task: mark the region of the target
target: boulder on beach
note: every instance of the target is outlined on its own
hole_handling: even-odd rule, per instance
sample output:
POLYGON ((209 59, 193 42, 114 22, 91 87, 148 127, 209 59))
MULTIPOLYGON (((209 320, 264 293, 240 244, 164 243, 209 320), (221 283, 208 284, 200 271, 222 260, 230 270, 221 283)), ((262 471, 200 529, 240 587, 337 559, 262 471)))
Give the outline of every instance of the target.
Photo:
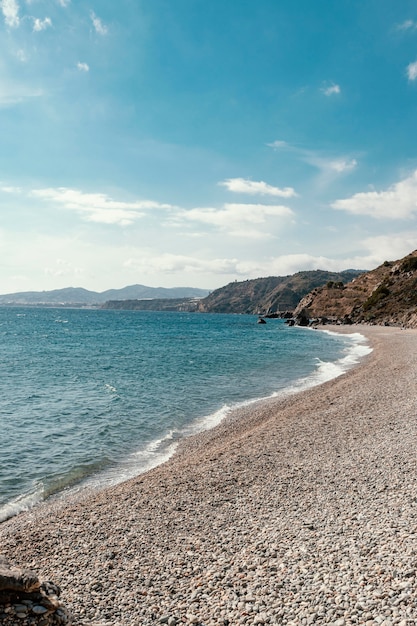
POLYGON ((0 555, 0 623, 4 626, 12 626, 17 623, 22 624, 30 624, 34 626, 53 626, 57 625, 68 626, 72 623, 69 614, 59 600, 60 588, 55 584, 49 581, 41 581, 34 571, 27 569, 23 569, 10 563, 6 556, 0 555))

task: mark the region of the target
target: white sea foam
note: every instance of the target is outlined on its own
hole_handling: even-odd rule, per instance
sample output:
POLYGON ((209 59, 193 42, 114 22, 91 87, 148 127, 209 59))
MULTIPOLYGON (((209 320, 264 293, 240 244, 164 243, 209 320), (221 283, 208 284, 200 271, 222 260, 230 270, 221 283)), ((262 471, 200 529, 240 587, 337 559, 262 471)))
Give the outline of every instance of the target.
POLYGON ((44 489, 43 485, 40 485, 31 492, 27 494, 23 494, 11 500, 2 506, 0 508, 0 523, 24 511, 27 511, 44 500, 44 489))
POLYGON ((130 454, 115 466, 104 471, 87 478, 78 485, 67 490, 57 497, 71 493, 78 493, 87 489, 99 489, 115 485, 135 477, 167 461, 176 451, 179 440, 213 428, 219 424, 229 415, 233 412, 259 402, 272 398, 288 396, 318 385, 340 376, 360 361, 362 357, 370 353, 372 349, 367 343, 365 337, 359 333, 344 335, 325 330, 321 331, 346 340, 345 355, 334 362, 328 362, 317 359, 317 365, 315 371, 310 375, 300 379, 291 385, 265 397, 255 398, 235 403, 230 405, 226 404, 216 411, 208 415, 197 418, 179 430, 170 430, 165 436, 150 442, 144 447, 130 454))
POLYGON ((59 498, 74 494, 78 494, 87 490, 95 490, 110 487, 135 477, 165 462, 174 454, 178 444, 179 436, 175 436, 175 431, 169 431, 166 435, 156 440, 149 442, 146 446, 131 453, 115 465, 100 472, 86 478, 75 486, 69 488, 55 497, 59 498))
POLYGON ((341 339, 346 339, 345 353, 344 356, 333 362, 328 362, 317 358, 317 365, 315 371, 310 375, 297 381, 292 385, 280 393, 285 395, 289 393, 296 393, 302 390, 319 385, 323 383, 338 377, 353 367, 365 356, 371 353, 372 349, 367 342, 366 338, 359 333, 346 334, 342 335, 336 332, 327 330, 317 332, 323 332, 341 339))
MULTIPOLYGON (((86 478, 76 485, 67 488, 52 497, 58 499, 73 495, 77 497, 87 490, 96 490, 115 485, 139 475, 167 461, 175 452, 180 440, 216 426, 233 412, 258 402, 272 398, 283 397, 297 393, 305 389, 316 386, 339 376, 358 363, 360 359, 372 351, 364 336, 359 333, 346 334, 342 335, 328 330, 313 332, 323 332, 337 337, 345 342, 344 355, 334 362, 317 359, 315 370, 311 374, 296 381, 284 388, 276 391, 265 397, 259 397, 231 404, 225 404, 219 409, 207 415, 198 417, 188 424, 181 428, 171 430, 159 438, 149 442, 144 446, 131 453, 111 467, 96 473, 86 478)), ((13 516, 22 511, 28 510, 43 500, 47 495, 41 485, 30 493, 16 498, 0 508, 0 522, 13 516)), ((116 388, 109 384, 105 384, 106 391, 112 393, 118 392, 116 388)))

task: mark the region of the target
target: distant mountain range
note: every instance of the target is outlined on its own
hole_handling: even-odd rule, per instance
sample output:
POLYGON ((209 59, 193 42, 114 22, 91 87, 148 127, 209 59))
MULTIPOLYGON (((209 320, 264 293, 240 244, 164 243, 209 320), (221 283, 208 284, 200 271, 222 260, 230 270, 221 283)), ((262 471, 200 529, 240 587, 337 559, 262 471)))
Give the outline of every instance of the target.
POLYGON ((358 270, 346 270, 342 272, 330 272, 321 270, 303 271, 289 276, 260 278, 231 283, 214 291, 195 288, 155 288, 142 285, 134 285, 119 289, 96 292, 80 288, 70 288, 39 292, 25 292, 0 295, 0 305, 55 306, 88 306, 109 309, 167 311, 190 311, 194 312, 252 314, 264 316, 284 316, 286 312, 302 318, 306 324, 313 318, 326 318, 347 323, 364 323, 399 325, 417 327, 417 250, 397 261, 386 261, 379 267, 369 272, 358 270))
POLYGON ((113 289, 100 292, 91 291, 81 288, 68 288, 41 292, 33 291, 0 295, 0 305, 51 306, 89 306, 109 309, 191 311, 195 312, 279 315, 286 311, 293 311, 301 299, 313 289, 325 285, 328 281, 348 282, 362 273, 358 270, 347 270, 343 272, 331 272, 320 270, 298 272, 290 276, 260 278, 231 283, 212 292, 196 288, 154 288, 138 284, 119 289, 113 289))
POLYGON ((100 305, 110 300, 129 300, 136 299, 140 300, 181 298, 182 299, 202 298, 210 294, 209 290, 194 288, 181 287, 177 288, 154 288, 138 284, 118 289, 112 289, 101 292, 90 291, 82 288, 67 288, 48 291, 37 291, 23 292, 0 295, 0 305, 74 306, 89 306, 100 305))

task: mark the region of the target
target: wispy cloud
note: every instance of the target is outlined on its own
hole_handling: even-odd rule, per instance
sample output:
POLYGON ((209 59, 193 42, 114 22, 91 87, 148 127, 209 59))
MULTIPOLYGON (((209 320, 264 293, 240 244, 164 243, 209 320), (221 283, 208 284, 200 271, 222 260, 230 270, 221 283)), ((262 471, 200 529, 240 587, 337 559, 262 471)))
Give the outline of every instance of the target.
POLYGON ((4 185, 4 184, 0 182, 0 191, 1 191, 8 194, 18 194, 22 192, 21 188, 13 186, 8 185, 4 185))
POLYGON ((340 199, 336 201, 331 205, 333 209, 342 210, 357 215, 365 215, 380 219, 409 219, 417 215, 417 169, 412 175, 382 191, 374 191, 358 193, 347 199, 340 199))
POLYGON ((416 61, 412 63, 410 63, 407 67, 407 75, 409 80, 412 81, 416 80, 417 76, 417 61, 416 61))
POLYGON ((271 275, 284 276, 304 270, 314 270, 318 269, 338 272, 351 268, 356 268, 365 270, 372 269, 381 264, 386 260, 395 260, 401 258, 417 247, 417 231, 408 231, 388 235, 371 237, 357 242, 359 254, 350 256, 343 255, 336 257, 315 255, 306 253, 286 254, 253 262, 248 261, 245 265, 246 277, 257 277, 261 275, 271 275))
POLYGON ((90 69, 88 64, 84 62, 78 62, 77 65, 77 69, 82 72, 89 72, 89 68, 90 69))
POLYGON ((405 31, 416 30, 417 28, 417 22, 414 21, 410 19, 408 19, 403 22, 396 27, 398 28, 396 29, 405 31))
POLYGON ((34 21, 33 27, 33 31, 36 32, 40 32, 47 29, 47 28, 52 26, 52 22, 50 18, 48 17, 47 17, 42 20, 38 18, 33 18, 33 23, 34 21))
POLYGON ((294 197, 297 195, 295 191, 292 187, 281 188, 275 187, 266 183, 263 181, 253 181, 242 178, 231 178, 219 183, 219 185, 226 187, 229 191, 239 193, 254 195, 262 195, 275 196, 287 198, 294 197))
POLYGON ((268 238, 272 235, 269 230, 263 231, 261 227, 266 224, 269 218, 278 218, 282 221, 288 221, 294 219, 294 213, 289 207, 278 205, 227 203, 221 208, 197 208, 186 210, 179 210, 173 217, 173 221, 187 221, 205 224, 226 232, 230 235, 248 238, 268 238))
POLYGON ((28 56, 25 50, 21 49, 18 49, 15 53, 14 51, 14 55, 20 62, 25 63, 28 61, 28 56))
POLYGON ((43 94, 42 90, 11 82, 4 81, 0 86, 0 107, 9 107, 20 103, 28 99, 42 96, 43 94))
MULTIPOLYGON (((398 232, 387 235, 379 235, 367 238, 360 243, 367 249, 369 258, 368 266, 373 268, 387 260, 394 260, 399 259, 408 254, 413 250, 417 248, 417 230, 409 230, 398 232)), ((359 265, 355 267, 365 267, 359 265)))
POLYGON ((57 0, 58 4, 61 6, 65 8, 66 7, 70 4, 71 0, 57 0))
POLYGON ((278 149, 289 147, 289 144, 285 141, 280 140, 276 140, 274 141, 266 144, 267 146, 277 150, 278 149))
POLYGON ((148 273, 150 268, 155 272, 160 272, 184 275, 193 273, 200 274, 204 273, 225 274, 241 274, 239 267, 239 260, 232 258, 220 258, 206 259, 199 257, 168 253, 157 253, 146 250, 136 254, 124 262, 124 267, 134 270, 135 272, 148 273))
POLYGON ((331 85, 325 86, 321 88, 322 93, 325 95, 329 97, 329 96, 336 95, 341 93, 341 89, 339 85, 337 84, 332 83, 331 85))
POLYGON ((126 226, 145 216, 147 210, 154 209, 168 209, 172 206, 151 201, 122 202, 114 200, 105 194, 101 193, 85 193, 77 189, 63 188, 48 188, 33 190, 29 195, 57 204, 62 204, 64 208, 78 212, 87 221, 105 224, 116 224, 122 226, 126 226))
POLYGON ((19 6, 16 0, 0 0, 0 4, 1 8, 5 21, 6 25, 12 27, 18 27, 20 23, 19 14, 19 6))
POLYGON ((100 18, 96 16, 93 10, 90 14, 91 19, 95 30, 97 34, 102 35, 106 35, 108 31, 108 30, 107 26, 103 24, 100 18))
POLYGON ((353 158, 346 158, 344 157, 333 159, 312 154, 305 157, 305 161, 324 172, 325 173, 332 173, 341 174, 349 172, 353 170, 357 167, 357 160, 353 158))
POLYGON ((336 176, 346 174, 352 171, 357 167, 358 163, 355 158, 346 155, 340 156, 328 156, 320 152, 303 148, 296 147, 289 144, 284 141, 276 141, 266 144, 274 150, 285 150, 292 153, 301 160, 319 170, 321 177, 321 183, 330 183, 336 176))

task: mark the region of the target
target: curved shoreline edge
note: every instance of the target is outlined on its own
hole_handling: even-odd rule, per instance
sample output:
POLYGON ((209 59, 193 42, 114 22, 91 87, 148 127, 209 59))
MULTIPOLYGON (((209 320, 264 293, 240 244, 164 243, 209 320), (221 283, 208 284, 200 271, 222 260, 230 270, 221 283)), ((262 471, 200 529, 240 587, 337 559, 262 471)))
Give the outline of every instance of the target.
MULTIPOLYGON (((285 387, 272 392, 268 395, 248 399, 224 405, 213 413, 197 417, 180 428, 172 429, 159 439, 148 442, 146 446, 130 452, 112 466, 87 475, 80 480, 57 491, 45 492, 44 484, 40 483, 33 491, 16 497, 0 506, 0 524, 16 516, 35 508, 47 506, 53 503, 56 508, 61 501, 79 501, 94 493, 115 486, 140 475, 166 462, 175 454, 179 444, 185 439, 213 428, 229 417, 234 418, 235 414, 239 415, 242 410, 272 399, 280 399, 318 385, 344 374, 361 360, 371 349, 364 336, 358 332, 341 333, 325 327, 315 327, 306 330, 330 335, 334 337, 343 334, 349 338, 344 356, 335 361, 323 361, 317 358, 316 368, 313 372, 290 383, 285 387)), ((301 330, 305 332, 306 328, 296 327, 289 332, 293 334, 301 330)))
MULTIPOLYGON (((180 442, 177 453, 161 466, 126 482, 97 493, 78 503, 68 502, 52 511, 46 506, 15 517, 0 526, 1 551, 21 566, 32 566, 62 587, 62 598, 74 615, 74 624, 99 626, 166 623, 171 618, 187 624, 299 624, 311 618, 313 623, 365 623, 383 616, 395 624, 408 624, 417 610, 413 590, 416 574, 417 471, 415 461, 417 399, 414 382, 417 363, 417 331, 378 327, 359 327, 370 342, 374 352, 342 376, 284 399, 272 399, 246 408, 214 428, 180 442)), ((352 333, 352 328, 329 328, 338 332, 352 333)))

